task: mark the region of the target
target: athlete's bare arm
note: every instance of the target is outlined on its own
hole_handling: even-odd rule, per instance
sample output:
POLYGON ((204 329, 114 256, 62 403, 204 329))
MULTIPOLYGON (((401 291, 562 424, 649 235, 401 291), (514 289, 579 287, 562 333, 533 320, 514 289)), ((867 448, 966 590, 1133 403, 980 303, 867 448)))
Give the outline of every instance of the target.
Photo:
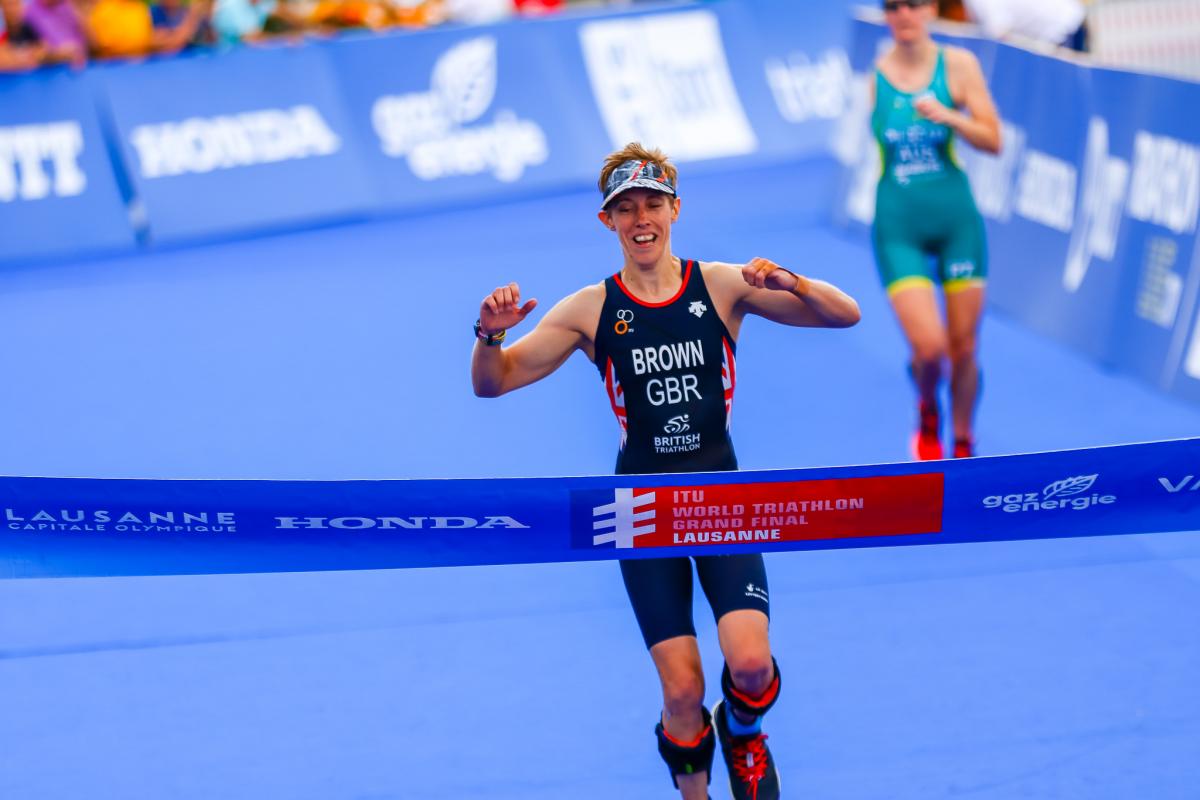
POLYGON ((756 257, 744 265, 708 262, 701 267, 707 284, 720 313, 735 338, 745 313, 752 313, 782 324, 801 327, 820 327, 841 328, 856 325, 861 316, 857 303, 849 296, 831 284, 794 273, 766 259, 756 257))
POLYGON ((999 116, 983 75, 981 67, 975 55, 964 48, 946 47, 945 52, 947 78, 954 103, 964 109, 965 113, 956 109, 948 108, 932 97, 922 98, 915 103, 916 109, 925 117, 936 123, 949 126, 975 148, 992 153, 999 153, 1001 146, 1001 134, 999 116))
MULTIPOLYGON (((604 284, 596 284, 584 288, 557 303, 532 330, 511 346, 488 346, 478 340, 473 351, 471 369, 474 392, 479 397, 496 397, 534 382, 552 373, 576 350, 583 350, 591 359, 594 351, 593 337, 604 300, 604 284)), ((535 299, 522 304, 518 284, 498 288, 485 298, 480 308, 480 322, 484 333, 495 333, 513 328, 523 320, 537 304, 535 299)))

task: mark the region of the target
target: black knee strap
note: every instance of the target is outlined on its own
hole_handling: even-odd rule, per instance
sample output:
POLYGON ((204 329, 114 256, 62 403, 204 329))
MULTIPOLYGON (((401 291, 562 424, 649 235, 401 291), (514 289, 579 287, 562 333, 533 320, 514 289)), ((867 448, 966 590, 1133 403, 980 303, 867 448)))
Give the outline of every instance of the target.
POLYGON ((655 729, 659 752, 669 769, 673 783, 678 788, 677 775, 691 775, 702 771, 707 773, 711 784, 711 769, 714 757, 716 740, 710 712, 701 706, 703 716, 704 728, 700 736, 693 743, 682 743, 672 738, 667 734, 661 721, 657 725, 655 729))
POLYGON ((772 707, 778 698, 781 685, 781 675, 776 661, 772 658, 774 677, 771 683, 759 697, 753 697, 742 692, 733 685, 731 673, 727 663, 724 667, 721 679, 721 689, 726 700, 733 709, 750 716, 762 716, 772 707))

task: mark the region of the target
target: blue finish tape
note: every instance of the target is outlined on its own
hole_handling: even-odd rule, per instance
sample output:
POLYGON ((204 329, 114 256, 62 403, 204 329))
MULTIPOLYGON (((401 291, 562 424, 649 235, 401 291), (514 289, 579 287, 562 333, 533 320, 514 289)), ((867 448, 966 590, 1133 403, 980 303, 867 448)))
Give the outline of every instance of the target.
POLYGON ((184 574, 398 568, 597 560, 664 556, 977 542, 1200 530, 1200 439, 1181 440, 953 461, 794 470, 611 477, 372 481, 224 481, 0 477, 0 577, 35 577, 184 574))

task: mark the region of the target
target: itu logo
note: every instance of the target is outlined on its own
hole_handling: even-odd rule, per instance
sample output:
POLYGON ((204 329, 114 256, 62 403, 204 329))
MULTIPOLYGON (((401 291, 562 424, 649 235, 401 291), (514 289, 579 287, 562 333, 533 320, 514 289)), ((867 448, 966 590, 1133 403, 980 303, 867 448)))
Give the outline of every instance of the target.
POLYGON ((606 531, 602 533, 594 533, 592 540, 594 545, 613 543, 617 549, 633 549, 635 540, 639 536, 654 533, 656 529, 654 504, 656 496, 653 491, 635 496, 633 489, 618 488, 614 490, 614 502, 592 507, 593 531, 606 531))
POLYGON ((1066 478, 1050 483, 1040 492, 1017 493, 990 496, 983 499, 983 505, 990 509, 1000 509, 1007 513, 1030 512, 1064 509, 1080 511, 1100 505, 1113 505, 1117 499, 1115 495, 1093 493, 1091 490, 1099 477, 1098 473, 1066 478))

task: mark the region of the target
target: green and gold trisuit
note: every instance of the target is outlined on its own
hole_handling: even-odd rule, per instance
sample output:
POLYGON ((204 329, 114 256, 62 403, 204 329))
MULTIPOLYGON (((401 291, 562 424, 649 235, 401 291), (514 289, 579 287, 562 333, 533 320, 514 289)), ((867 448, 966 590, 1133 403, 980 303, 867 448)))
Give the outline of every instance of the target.
POLYGON ((931 285, 935 276, 947 293, 984 283, 987 271, 984 223, 974 203, 966 174, 955 160, 953 131, 949 127, 932 122, 916 112, 913 101, 930 94, 947 107, 954 107, 947 80, 944 52, 939 47, 934 75, 927 89, 912 94, 895 88, 878 69, 876 73, 876 100, 871 126, 881 148, 883 170, 878 186, 872 238, 879 272, 889 296, 911 285, 931 285))

